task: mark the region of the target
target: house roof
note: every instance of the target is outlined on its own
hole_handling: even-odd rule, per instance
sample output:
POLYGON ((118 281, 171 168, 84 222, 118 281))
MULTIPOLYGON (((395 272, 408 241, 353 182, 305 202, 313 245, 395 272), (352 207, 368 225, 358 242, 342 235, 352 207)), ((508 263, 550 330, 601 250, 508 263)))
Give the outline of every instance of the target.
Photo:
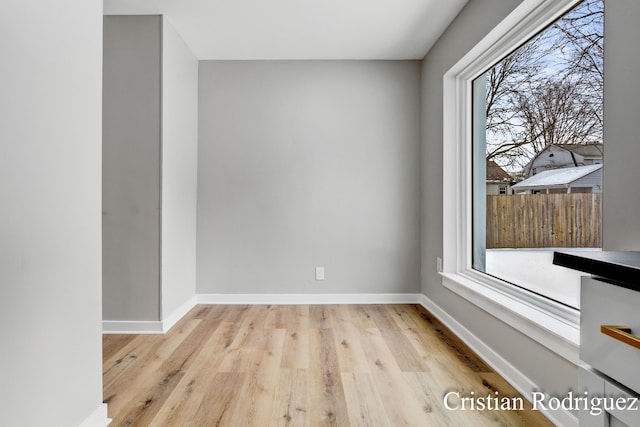
POLYGON ((515 190, 523 190, 533 188, 543 188, 567 186, 575 181, 596 171, 602 168, 603 164, 596 164, 592 165, 554 169, 541 172, 516 184, 512 188, 515 190))
POLYGON ((510 182, 514 179, 502 168, 492 160, 488 160, 486 167, 486 180, 493 182, 510 182))
POLYGON ((557 144, 557 146, 580 155, 584 157, 595 158, 603 158, 603 144, 599 143, 595 143, 593 144, 557 144))
MULTIPOLYGON (((524 170, 525 176, 529 176, 531 171, 532 166, 537 160, 539 158, 550 149, 558 149, 573 153, 581 157, 580 161, 582 164, 585 157, 594 160, 603 158, 603 143, 594 143, 592 144, 550 144, 538 153, 525 165, 524 170)), ((557 165, 556 168, 569 167, 569 165, 564 166, 562 165, 557 165)), ((573 156, 575 164, 575 157, 573 156)))

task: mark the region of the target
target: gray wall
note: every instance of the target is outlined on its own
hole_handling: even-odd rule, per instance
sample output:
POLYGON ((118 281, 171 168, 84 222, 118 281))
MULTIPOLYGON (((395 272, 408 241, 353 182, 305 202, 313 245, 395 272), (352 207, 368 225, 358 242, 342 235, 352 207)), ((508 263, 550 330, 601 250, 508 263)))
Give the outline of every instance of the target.
POLYGON ((164 321, 195 295, 196 275, 197 110, 198 61, 168 20, 161 16, 105 16, 104 45, 103 209, 104 242, 103 246, 104 272, 103 302, 104 320, 145 321, 164 321))
POLYGON ((635 0, 606 1, 605 10, 605 66, 604 145, 603 246, 609 250, 640 250, 640 192, 637 187, 640 180, 640 96, 640 84, 638 80, 638 71, 640 67, 640 50, 632 45, 640 39, 640 3, 635 0))
POLYGON ((103 320, 160 320, 160 193, 161 71, 161 16, 104 16, 103 136, 103 320))
POLYGON ((163 16, 162 61, 162 230, 161 236, 162 252, 161 278, 162 288, 162 315, 163 321, 183 304, 195 295, 196 281, 196 212, 197 172, 197 135, 198 61, 168 20, 163 16))
POLYGON ((199 77, 199 121, 197 291, 201 293, 411 293, 420 291, 419 238, 420 172, 420 62, 332 61, 263 61, 201 61, 199 77), (314 282, 314 266, 326 267, 326 281, 314 282))
POLYGON ((442 256, 442 171, 443 75, 497 24, 520 3, 516 0, 471 0, 428 54, 423 63, 423 124, 423 172, 422 187, 423 211, 422 234, 422 292, 521 372, 527 376, 543 390, 550 393, 565 394, 569 389, 577 386, 577 370, 575 366, 456 294, 444 288, 436 269, 436 257, 442 256))
POLYGON ((26 0, 5 0, 0 6, 1 50, 0 76, 0 218, 0 425, 28 427, 53 426, 77 426, 102 407, 101 348, 101 220, 100 205, 102 10, 102 0, 64 0, 53 2, 26 0))

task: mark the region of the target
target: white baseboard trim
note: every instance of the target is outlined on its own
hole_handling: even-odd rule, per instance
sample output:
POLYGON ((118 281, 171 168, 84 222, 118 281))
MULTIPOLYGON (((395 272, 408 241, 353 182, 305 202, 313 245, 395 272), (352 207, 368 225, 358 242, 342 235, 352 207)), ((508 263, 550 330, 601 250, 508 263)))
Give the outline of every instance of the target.
POLYGON ((107 404, 103 403, 81 423, 78 427, 105 427, 109 425, 112 420, 108 418, 107 411, 107 404))
POLYGON ((106 320, 102 322, 102 328, 103 334, 163 334, 163 325, 161 321, 118 321, 106 320))
POLYGON ((103 334, 163 334, 167 332, 187 313, 196 305, 197 299, 195 295, 188 300, 170 314, 165 320, 159 321, 126 321, 106 320, 102 322, 102 330, 103 334))
POLYGON ((186 314, 197 304, 245 304, 250 305, 271 304, 276 305, 299 304, 384 304, 419 303, 421 294, 394 294, 386 293, 384 294, 197 294, 192 297, 162 321, 124 321, 106 320, 102 322, 103 334, 163 334, 167 332, 186 314))
MULTIPOLYGON (((532 392, 540 389, 537 385, 505 359, 486 344, 429 298, 421 294, 420 297, 420 304, 434 315, 466 344, 519 392, 531 402, 532 396, 532 392)), ((552 422, 557 426, 578 427, 578 419, 570 411, 562 410, 553 411, 547 410, 541 412, 552 422)))
POLYGON ((197 301, 197 297, 194 295, 188 299, 188 300, 175 310, 168 316, 162 321, 162 333, 166 333, 185 315, 196 305, 197 301))
POLYGON ((388 293, 384 294, 196 294, 197 304, 242 304, 255 305, 270 304, 277 305, 300 304, 383 304, 406 303, 419 303, 421 294, 391 294, 388 293))

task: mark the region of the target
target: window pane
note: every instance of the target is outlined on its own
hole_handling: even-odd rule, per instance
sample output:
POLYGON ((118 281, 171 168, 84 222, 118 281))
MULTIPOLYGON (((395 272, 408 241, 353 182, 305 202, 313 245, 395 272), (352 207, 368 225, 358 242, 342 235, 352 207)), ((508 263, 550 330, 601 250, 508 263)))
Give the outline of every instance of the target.
POLYGON ((602 135, 603 77, 603 0, 585 0, 475 80, 473 86, 473 268, 568 305, 578 307, 579 273, 551 265, 552 251, 559 249, 600 250, 601 244, 602 183, 604 143, 602 135))

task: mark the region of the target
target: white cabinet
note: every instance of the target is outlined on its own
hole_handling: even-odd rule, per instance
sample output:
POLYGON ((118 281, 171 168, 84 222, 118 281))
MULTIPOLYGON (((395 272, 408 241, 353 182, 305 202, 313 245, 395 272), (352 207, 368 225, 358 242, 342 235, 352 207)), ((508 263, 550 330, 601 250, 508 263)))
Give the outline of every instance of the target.
POLYGON ((585 366, 579 368, 579 391, 578 395, 586 398, 584 404, 575 405, 579 408, 579 427, 635 427, 640 426, 640 412, 638 394, 615 383, 600 373, 585 366))
POLYGON ((580 359, 595 369, 603 373, 631 389, 640 392, 640 349, 620 339, 632 339, 626 334, 621 334, 618 340, 602 332, 602 326, 626 326, 630 328, 631 334, 640 334, 640 292, 614 285, 588 277, 583 277, 581 285, 581 322, 580 359))
POLYGON ((640 426, 640 405, 638 401, 640 389, 640 349, 633 346, 633 334, 640 334, 640 292, 614 285, 588 277, 583 277, 581 291, 581 332, 580 359, 590 366, 582 366, 579 371, 579 396, 586 400, 579 407, 579 422, 581 427, 615 427, 622 426, 635 427, 640 426), (617 328, 607 329, 606 326, 627 326, 626 333, 616 332, 617 328))

